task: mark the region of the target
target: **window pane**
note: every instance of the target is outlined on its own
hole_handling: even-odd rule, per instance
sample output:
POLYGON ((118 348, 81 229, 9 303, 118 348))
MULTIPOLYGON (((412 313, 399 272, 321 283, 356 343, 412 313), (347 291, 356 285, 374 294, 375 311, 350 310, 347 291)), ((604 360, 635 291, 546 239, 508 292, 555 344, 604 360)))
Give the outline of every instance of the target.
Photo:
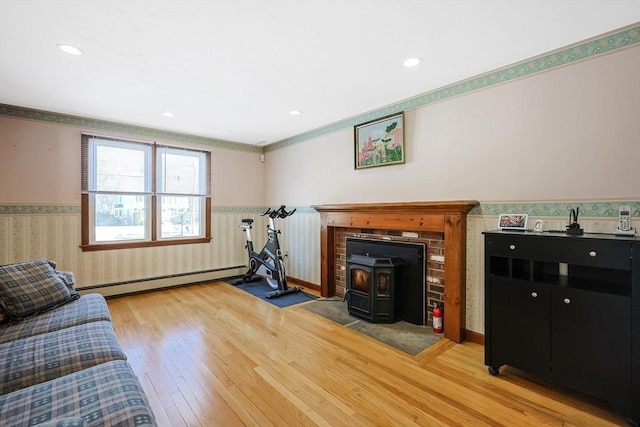
POLYGON ((205 164, 205 158, 204 154, 198 152, 163 148, 158 151, 158 168, 159 174, 158 191, 161 193, 184 194, 205 194, 203 175, 205 164))
POLYGON ((127 147, 122 144, 106 142, 96 142, 95 153, 95 168, 94 181, 91 190, 98 191, 131 192, 148 192, 147 180, 148 172, 148 163, 150 147, 131 145, 127 147))
POLYGON ((146 209, 145 202, 149 200, 149 197, 119 195, 95 194, 95 242, 108 242, 132 240, 143 240, 146 238, 145 233, 146 209))
POLYGON ((160 196, 161 226, 160 234, 161 238, 168 238, 191 237, 203 235, 201 221, 203 220, 201 215, 203 203, 203 198, 199 197, 177 196, 160 196))

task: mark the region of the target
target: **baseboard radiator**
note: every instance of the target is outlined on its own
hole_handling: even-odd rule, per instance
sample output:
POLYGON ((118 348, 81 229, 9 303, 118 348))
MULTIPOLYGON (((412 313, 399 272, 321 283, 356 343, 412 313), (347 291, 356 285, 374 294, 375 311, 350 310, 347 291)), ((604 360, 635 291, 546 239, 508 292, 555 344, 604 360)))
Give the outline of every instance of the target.
POLYGON ((247 266, 234 266, 229 267, 202 271, 134 280, 128 281, 78 287, 77 291, 81 294, 92 293, 99 293, 106 297, 125 295, 164 289, 192 284, 200 283, 218 280, 246 273, 247 266))

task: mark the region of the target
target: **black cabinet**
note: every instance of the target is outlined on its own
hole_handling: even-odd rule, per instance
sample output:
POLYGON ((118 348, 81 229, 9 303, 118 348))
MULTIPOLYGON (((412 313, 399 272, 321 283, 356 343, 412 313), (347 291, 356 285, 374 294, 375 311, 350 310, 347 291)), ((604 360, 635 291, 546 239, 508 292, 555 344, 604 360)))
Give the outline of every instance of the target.
POLYGON ((631 319, 630 298, 622 296, 573 288, 553 287, 551 303, 552 326, 551 330, 552 370, 554 377, 569 386, 610 401, 623 409, 625 400, 631 397, 631 319))
POLYGON ((491 287, 491 299, 493 306, 502 308, 492 312, 492 321, 488 328, 487 333, 491 338, 494 357, 490 366, 498 367, 503 364, 511 364, 516 360, 519 368, 538 373, 545 373, 549 371, 550 349, 550 289, 548 285, 527 281, 496 276, 492 282, 491 287))
POLYGON ((551 234, 495 231, 485 233, 485 362, 491 374, 497 375, 501 365, 510 365, 536 374, 553 381, 608 401, 616 411, 637 422, 640 418, 640 310, 640 240, 634 237, 620 237, 603 234, 575 236, 551 234))

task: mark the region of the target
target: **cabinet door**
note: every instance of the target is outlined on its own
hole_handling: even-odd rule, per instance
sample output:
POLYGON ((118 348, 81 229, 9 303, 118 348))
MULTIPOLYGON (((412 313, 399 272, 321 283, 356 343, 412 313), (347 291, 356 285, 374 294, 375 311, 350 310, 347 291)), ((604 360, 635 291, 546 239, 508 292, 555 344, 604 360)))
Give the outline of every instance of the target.
POLYGON ((551 296, 552 324, 552 365, 553 377, 574 388, 605 399, 613 403, 615 407, 624 407, 631 394, 631 302, 629 297, 565 287, 553 287, 551 296))
POLYGON ((550 290, 549 285, 497 276, 491 276, 490 283, 490 297, 491 323, 488 327, 490 347, 487 357, 487 363, 496 368, 504 364, 542 374, 550 374, 550 290))

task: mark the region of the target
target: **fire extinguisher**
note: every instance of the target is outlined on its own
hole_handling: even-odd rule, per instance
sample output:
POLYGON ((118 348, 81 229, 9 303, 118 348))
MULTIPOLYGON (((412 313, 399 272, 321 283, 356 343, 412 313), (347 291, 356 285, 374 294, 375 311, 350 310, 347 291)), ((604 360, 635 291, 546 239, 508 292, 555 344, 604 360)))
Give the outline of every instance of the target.
POLYGON ((443 308, 442 303, 436 302, 433 309, 432 313, 433 325, 433 333, 443 333, 443 308))

